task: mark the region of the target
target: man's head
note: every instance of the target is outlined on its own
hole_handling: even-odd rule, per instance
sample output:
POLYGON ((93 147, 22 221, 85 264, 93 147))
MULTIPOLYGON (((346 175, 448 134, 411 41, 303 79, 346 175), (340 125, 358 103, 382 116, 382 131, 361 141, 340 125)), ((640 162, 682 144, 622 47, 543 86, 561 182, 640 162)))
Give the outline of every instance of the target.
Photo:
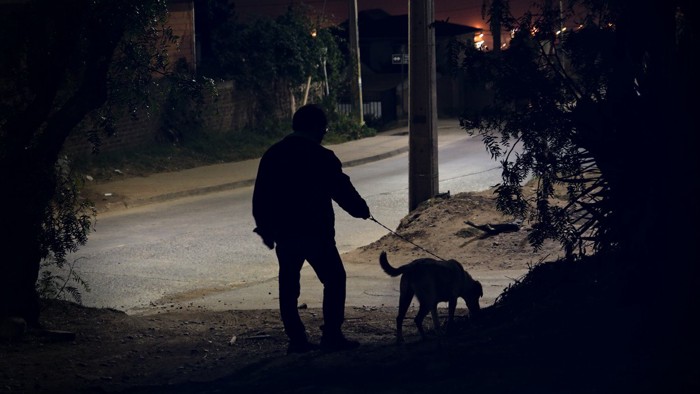
POLYGON ((306 135, 315 140, 321 141, 327 131, 328 122, 324 111, 320 106, 313 104, 308 104, 298 109, 295 113, 292 120, 292 128, 294 132, 306 135))

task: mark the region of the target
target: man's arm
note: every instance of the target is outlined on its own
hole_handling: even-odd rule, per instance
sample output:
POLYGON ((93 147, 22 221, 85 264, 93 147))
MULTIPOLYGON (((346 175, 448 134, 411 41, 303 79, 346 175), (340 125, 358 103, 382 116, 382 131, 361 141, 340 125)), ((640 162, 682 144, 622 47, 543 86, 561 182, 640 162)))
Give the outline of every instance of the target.
POLYGON ((274 236, 274 201, 272 201, 274 194, 272 188, 273 182, 268 162, 264 157, 260 162, 253 192, 252 207, 252 212, 256 223, 256 227, 253 231, 261 237, 264 243, 268 248, 273 249, 275 241, 274 236))
POLYGON ((330 165, 331 173, 331 182, 332 186, 331 193, 333 200, 337 202, 339 206, 352 216, 358 218, 367 219, 371 216, 369 208, 365 200, 360 195, 355 188, 350 179, 342 170, 342 165, 339 159, 332 153, 332 160, 330 165))

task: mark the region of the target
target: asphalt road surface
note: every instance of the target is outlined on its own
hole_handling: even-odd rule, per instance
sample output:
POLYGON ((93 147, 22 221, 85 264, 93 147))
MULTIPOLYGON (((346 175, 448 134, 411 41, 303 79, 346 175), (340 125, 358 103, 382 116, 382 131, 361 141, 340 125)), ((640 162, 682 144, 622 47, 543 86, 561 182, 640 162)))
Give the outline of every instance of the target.
MULTIPOLYGON (((146 307, 169 295, 187 293, 204 293, 273 280, 278 273, 274 252, 267 249, 252 231, 254 224, 251 212, 252 186, 227 191, 136 208, 98 218, 95 231, 84 246, 75 254, 68 256, 69 261, 76 260, 76 269, 93 290, 83 294, 83 303, 88 306, 113 308, 129 312, 146 307)), ((344 169, 368 203, 374 217, 392 230, 408 212, 408 157, 405 153, 394 157, 344 169)), ((462 136, 439 146, 439 165, 440 191, 453 193, 484 190, 500 181, 500 167, 485 150, 481 141, 462 132, 462 136)), ((341 253, 371 243, 388 232, 373 222, 353 218, 336 206, 336 237, 341 253)))

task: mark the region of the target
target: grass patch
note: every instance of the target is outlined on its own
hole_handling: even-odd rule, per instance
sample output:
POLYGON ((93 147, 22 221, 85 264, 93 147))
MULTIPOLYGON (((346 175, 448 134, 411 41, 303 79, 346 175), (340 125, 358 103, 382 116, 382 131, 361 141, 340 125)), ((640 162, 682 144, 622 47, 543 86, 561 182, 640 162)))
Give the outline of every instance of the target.
POLYGON ((104 182, 127 177, 147 176, 156 173, 178 171, 205 165, 240 161, 258 157, 273 143, 283 136, 284 132, 268 133, 256 133, 248 131, 242 131, 235 133, 220 133, 215 134, 201 133, 186 136, 179 144, 155 141, 150 144, 127 150, 104 152, 74 158, 73 165, 78 173, 91 176, 96 182, 104 182))
MULTIPOLYGON (((106 182, 129 177, 142 177, 157 173, 179 171, 200 166, 241 161, 260 157, 271 145, 290 132, 280 127, 269 127, 258 130, 247 130, 225 133, 187 133, 178 144, 161 141, 126 150, 87 155, 73 158, 73 167, 77 173, 91 176, 95 182, 106 182)), ((363 127, 361 132, 348 133, 343 130, 329 132, 324 139, 324 144, 335 144, 375 135, 375 130, 363 127)))

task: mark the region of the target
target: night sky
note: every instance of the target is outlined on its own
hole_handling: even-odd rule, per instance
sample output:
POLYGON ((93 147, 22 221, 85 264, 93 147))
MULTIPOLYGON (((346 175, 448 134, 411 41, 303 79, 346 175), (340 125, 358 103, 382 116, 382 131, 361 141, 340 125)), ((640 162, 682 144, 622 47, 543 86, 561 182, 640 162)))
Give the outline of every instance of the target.
MULTIPOLYGON (((237 12, 242 17, 249 15, 276 15, 284 11, 288 5, 303 3, 311 6, 330 19, 339 23, 347 19, 349 0, 234 0, 237 12)), ((486 22, 482 19, 481 12, 483 0, 434 0, 436 20, 446 20, 449 16, 449 22, 461 24, 487 30, 486 22)), ((357 0, 359 10, 380 8, 393 15, 408 14, 408 0, 357 0)), ((510 0, 511 10, 518 17, 533 0, 510 0)))

